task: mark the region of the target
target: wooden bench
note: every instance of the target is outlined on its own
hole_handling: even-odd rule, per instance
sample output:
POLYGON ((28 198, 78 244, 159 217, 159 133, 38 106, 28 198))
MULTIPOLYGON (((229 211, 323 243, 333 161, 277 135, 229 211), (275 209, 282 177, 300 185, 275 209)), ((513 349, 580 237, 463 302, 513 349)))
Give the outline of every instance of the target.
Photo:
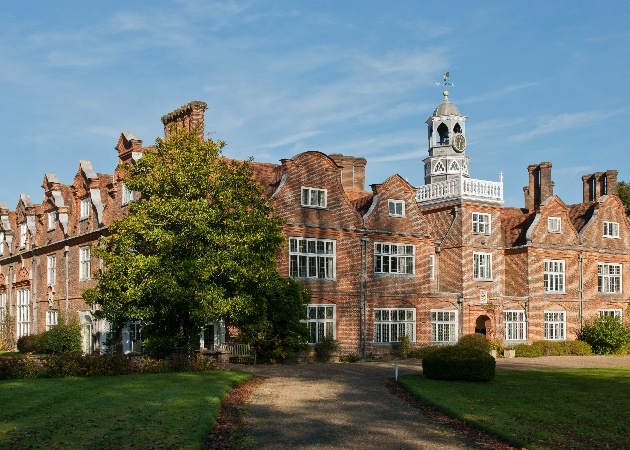
POLYGON ((225 345, 226 349, 226 353, 229 353, 229 362, 242 362, 245 360, 249 362, 253 361, 254 366, 256 363, 256 352, 251 348, 249 344, 235 343, 229 343, 225 345))

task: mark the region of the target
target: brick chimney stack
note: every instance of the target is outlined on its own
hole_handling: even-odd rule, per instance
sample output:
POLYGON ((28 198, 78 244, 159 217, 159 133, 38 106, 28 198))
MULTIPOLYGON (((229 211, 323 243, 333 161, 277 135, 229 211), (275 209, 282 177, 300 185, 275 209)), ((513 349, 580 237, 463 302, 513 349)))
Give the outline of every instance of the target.
POLYGON ((617 180, 618 171, 614 170, 608 170, 605 172, 598 172, 582 176, 583 186, 583 202, 597 201, 602 195, 618 195, 617 180))
POLYGON ((523 188, 525 197, 525 207, 531 212, 535 210, 543 202, 554 195, 553 192, 554 184, 551 178, 551 172, 552 164, 549 162, 541 162, 539 165, 528 165, 529 179, 529 184, 523 188))
POLYGON ((188 131, 196 130, 201 139, 205 139, 204 132, 204 114, 207 109, 207 103, 200 101, 193 101, 165 115, 161 119, 164 125, 164 135, 166 140, 169 137, 173 127, 181 127, 188 131))
POLYGON ((329 157, 342 169, 341 174, 341 179, 344 190, 352 190, 363 191, 365 184, 365 175, 366 159, 361 157, 347 156, 340 154, 330 154, 329 157))

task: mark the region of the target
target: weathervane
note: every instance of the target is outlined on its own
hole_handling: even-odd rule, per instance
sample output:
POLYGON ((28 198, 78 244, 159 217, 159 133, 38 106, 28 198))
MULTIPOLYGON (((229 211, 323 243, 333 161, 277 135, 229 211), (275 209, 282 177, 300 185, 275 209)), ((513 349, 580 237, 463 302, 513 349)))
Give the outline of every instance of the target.
POLYGON ((448 70, 443 76, 443 84, 439 82, 435 82, 437 86, 443 85, 444 89, 443 94, 446 100, 448 99, 448 91, 445 86, 454 86, 454 83, 450 82, 449 80, 450 76, 450 72, 448 70))

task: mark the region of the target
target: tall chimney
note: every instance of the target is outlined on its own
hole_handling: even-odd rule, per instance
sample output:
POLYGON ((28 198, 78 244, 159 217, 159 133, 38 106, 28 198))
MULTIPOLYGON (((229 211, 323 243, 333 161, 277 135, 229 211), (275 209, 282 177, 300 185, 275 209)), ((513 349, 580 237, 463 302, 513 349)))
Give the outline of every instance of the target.
POLYGON ((554 184, 551 178, 551 170, 552 164, 549 162, 541 162, 539 165, 528 165, 529 181, 528 186, 524 187, 525 207, 532 213, 540 204, 553 195, 553 190, 554 184))
POLYGON ((614 170, 608 170, 605 172, 598 172, 582 176, 583 186, 583 202, 597 201, 602 195, 618 195, 617 180, 618 171, 614 170))
POLYGON ((165 139, 168 139, 174 127, 180 127, 188 131, 196 130, 200 138, 204 140, 204 114, 207 109, 207 103, 200 101, 193 101, 165 115, 161 119, 164 125, 164 133, 165 139))
POLYGON ((337 165, 341 167, 341 179, 344 190, 364 190, 365 180, 365 167, 367 162, 366 159, 361 157, 347 156, 336 154, 330 154, 329 156, 337 165))

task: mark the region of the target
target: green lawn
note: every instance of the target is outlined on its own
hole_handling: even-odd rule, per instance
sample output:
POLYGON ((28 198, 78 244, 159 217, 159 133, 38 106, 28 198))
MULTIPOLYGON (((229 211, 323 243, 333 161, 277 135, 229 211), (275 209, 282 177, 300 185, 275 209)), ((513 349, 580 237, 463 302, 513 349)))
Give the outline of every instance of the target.
POLYGON ((415 396, 450 415, 483 429, 517 446, 532 449, 615 449, 630 448, 630 368, 610 369, 571 369, 540 371, 497 371, 495 381, 486 383, 480 382, 451 382, 426 379, 422 374, 404 375, 399 378, 400 384, 415 396))
POLYGON ((177 373, 81 378, 11 380, 0 381, 0 449, 150 449, 199 449, 205 436, 211 431, 218 413, 221 398, 232 387, 246 380, 252 375, 240 372, 216 372, 177 373))

